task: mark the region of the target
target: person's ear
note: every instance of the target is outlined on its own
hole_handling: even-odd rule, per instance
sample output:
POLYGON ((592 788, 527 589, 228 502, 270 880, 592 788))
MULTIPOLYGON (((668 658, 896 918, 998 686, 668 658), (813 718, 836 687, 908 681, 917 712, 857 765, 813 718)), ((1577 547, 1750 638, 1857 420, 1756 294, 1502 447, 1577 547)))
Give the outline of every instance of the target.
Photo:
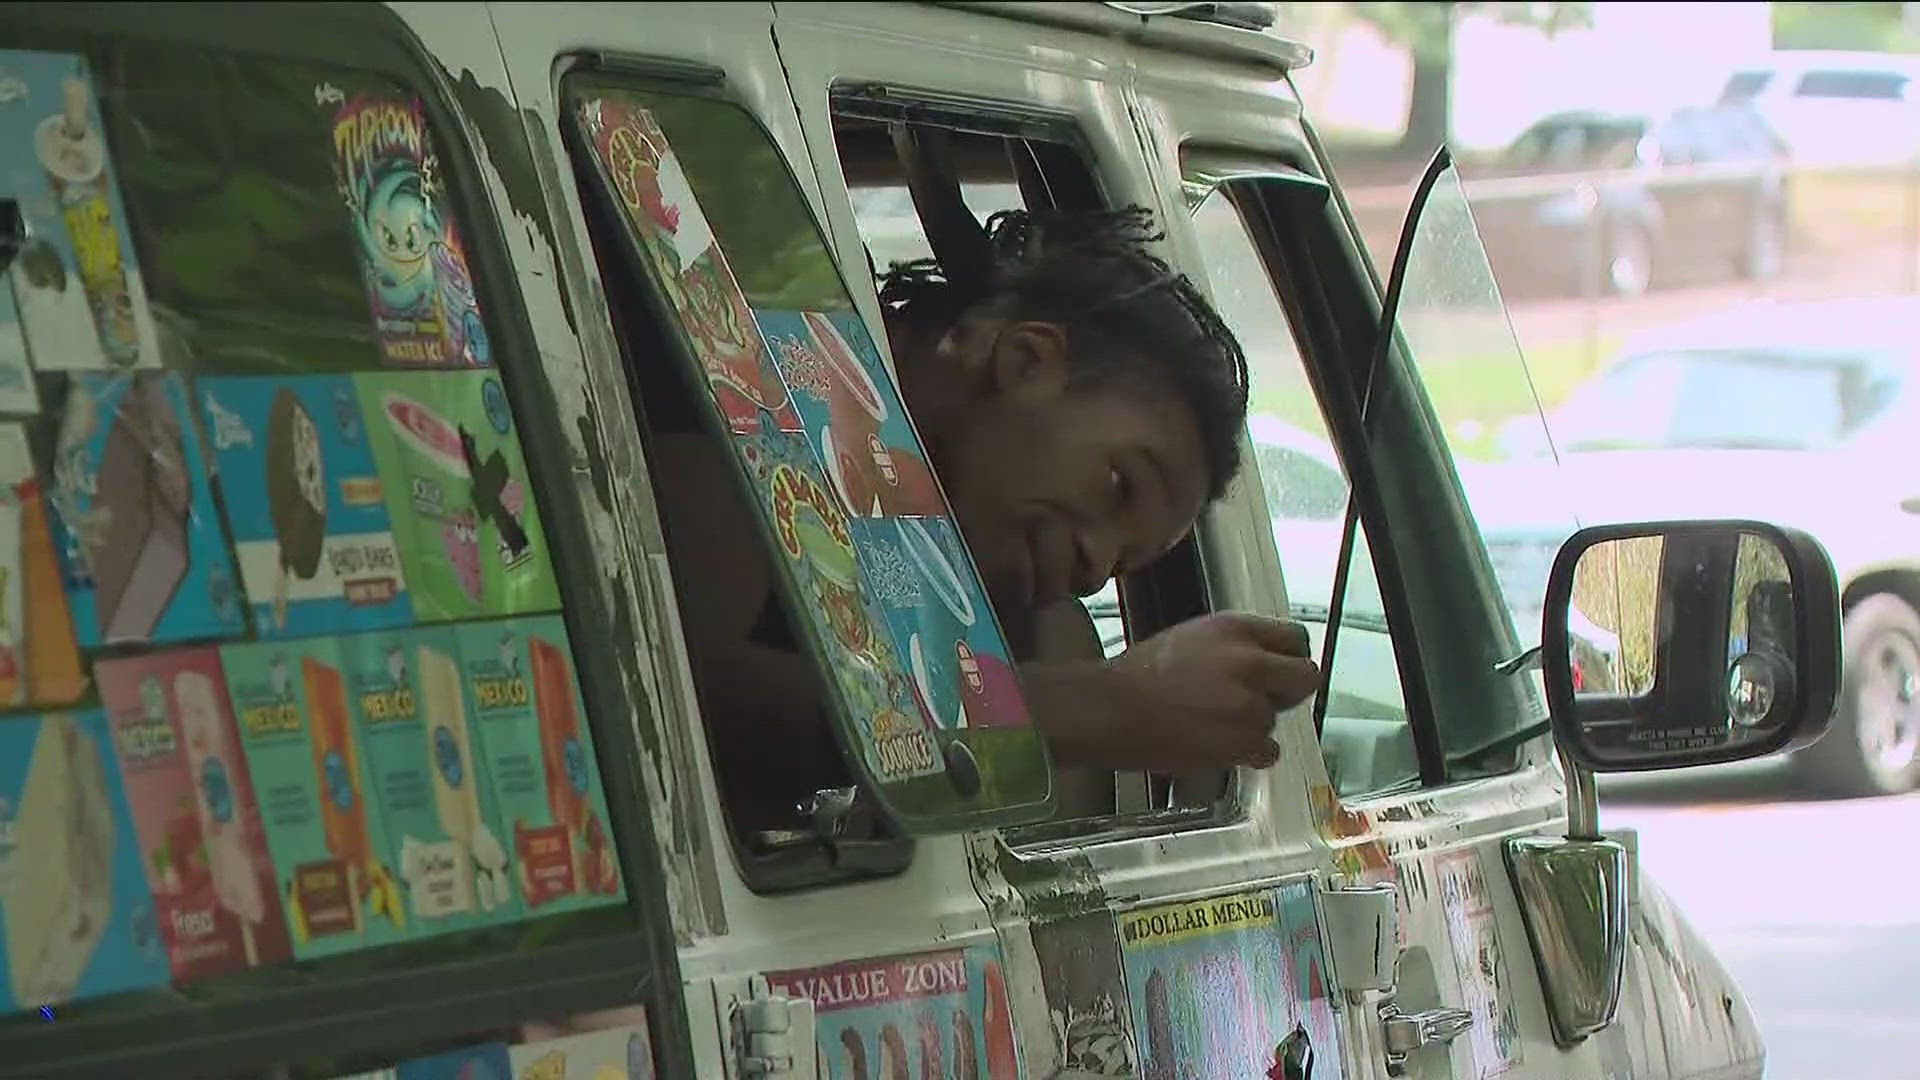
POLYGON ((1029 321, 1008 324, 1002 328, 988 354, 989 389, 995 394, 1030 403, 1050 400, 1065 391, 1069 381, 1068 342, 1066 329, 1054 323, 1029 321))

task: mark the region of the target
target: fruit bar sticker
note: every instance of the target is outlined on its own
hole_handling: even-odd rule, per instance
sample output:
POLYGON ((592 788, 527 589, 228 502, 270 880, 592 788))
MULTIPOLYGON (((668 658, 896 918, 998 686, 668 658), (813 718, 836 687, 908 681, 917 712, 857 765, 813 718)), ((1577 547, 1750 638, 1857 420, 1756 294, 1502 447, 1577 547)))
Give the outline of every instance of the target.
MULTIPOLYGON (((575 678, 570 643, 560 616, 462 624, 455 628, 468 699, 473 709, 479 774, 491 784, 503 824, 508 831, 520 895, 532 915, 615 902, 624 894, 597 762, 575 678)), ((457 686, 452 686, 442 715, 448 723, 459 706, 457 686)))
POLYGON ((437 627, 356 636, 339 640, 358 744, 365 748, 369 780, 387 832, 415 937, 504 920, 515 914, 505 852, 492 789, 479 760, 463 694, 454 629, 437 627))
POLYGON ((801 422, 777 370, 769 358, 744 295, 701 210, 678 159, 651 113, 627 98, 610 96, 587 100, 581 108, 581 122, 597 160, 618 199, 630 228, 654 270, 653 280, 662 288, 688 335, 715 402, 730 430, 738 434, 756 433, 764 423, 784 431, 800 430, 801 422))
POLYGON ((405 915, 393 875, 394 860, 377 802, 370 800, 363 750, 354 732, 339 647, 329 639, 300 642, 242 644, 221 648, 221 658, 242 745, 255 788, 296 957, 305 959, 398 940, 405 929, 405 915))
POLYGON ((373 373, 354 376, 367 436, 377 468, 415 617, 423 622, 558 610, 560 600, 524 459, 502 383, 492 371, 373 373))
POLYGON ((800 417, 838 497, 851 515, 858 517, 901 516, 950 516, 922 447, 864 323, 856 312, 756 312, 755 317, 775 356, 786 384, 792 388, 800 417))
POLYGON ((12 718, 0 725, 0 964, 0 1014, 165 984, 169 975, 128 807, 101 713, 93 712, 12 718))
POLYGON ((68 379, 55 437, 51 499, 60 527, 62 573, 81 645, 159 643, 238 634, 244 628, 243 605, 212 500, 198 435, 191 423, 183 383, 177 375, 148 372, 125 374, 84 372, 68 379))
POLYGON ((827 653, 826 660, 851 715, 854 737, 874 774, 886 782, 941 773, 946 766, 914 696, 911 679, 884 629, 855 549, 848 518, 821 478, 818 467, 799 436, 765 433, 736 443, 757 498, 766 506, 777 546, 793 576, 799 602, 827 653))
POLYGON ((1473 1025, 1466 1037, 1472 1051, 1476 1077, 1482 1079, 1507 1073, 1521 1062, 1522 1048, 1512 988, 1499 945, 1490 897, 1479 859, 1472 849, 1447 853, 1436 860, 1437 879, 1446 926, 1466 1009, 1473 1013, 1473 1025))
POLYGON ((203 378, 195 381, 204 429, 216 462, 240 575, 259 637, 295 637, 407 625, 413 617, 386 501, 353 382, 346 375, 287 378, 203 378))
MULTIPOLYGON (((375 93, 348 97, 332 119, 332 141, 338 182, 358 240, 361 267, 385 361, 391 366, 482 367, 491 364, 488 338, 480 316, 468 263, 445 192, 420 103, 411 97, 375 93)), ((329 101, 341 95, 332 87, 321 87, 315 98, 329 101)))
MULTIPOLYGON (((18 318, 33 366, 40 371, 158 366, 157 340, 89 70, 81 56, 0 49, 0 142, 12 167, 0 180, 1 194, 17 199, 30 237, 8 271, 18 318)), ((0 398, 19 404, 23 390, 6 386, 8 375, 0 372, 0 398)))
POLYGON ((512 1080, 655 1080, 650 1038, 641 1013, 642 1024, 632 1028, 590 1032, 511 1047, 512 1080))
POLYGON ((1296 1031, 1305 1030, 1314 1049, 1315 1076, 1339 1076, 1337 1023, 1325 991, 1325 976, 1314 927, 1310 886, 1303 882, 1280 891, 1261 891, 1129 911, 1118 917, 1132 1014, 1143 1078, 1188 1077, 1228 1080, 1285 1075, 1286 1042, 1296 1031), (1315 932, 1315 948, 1295 948, 1295 938, 1315 932))
POLYGON ((1003 970, 995 947, 973 948, 849 962, 811 969, 768 973, 769 986, 776 994, 811 998, 816 1012, 818 1075, 824 1080, 870 1080, 911 1076, 952 1077, 956 1080, 1015 1080, 1020 1073, 1003 970))
POLYGON ((176 984, 288 960, 291 950, 250 775, 231 717, 218 653, 211 649, 193 649, 99 662, 97 670, 101 694, 140 839, 143 859, 176 984))
POLYGON ((895 649, 910 674, 917 707, 940 729, 1022 726, 1032 723, 991 608, 980 590, 956 528, 945 518, 909 518, 855 520, 852 526, 876 598, 885 615, 895 649))
POLYGON ((0 425, 0 708, 33 705, 62 705, 71 703, 84 692, 84 677, 40 484, 31 461, 25 430, 17 425, 0 425))

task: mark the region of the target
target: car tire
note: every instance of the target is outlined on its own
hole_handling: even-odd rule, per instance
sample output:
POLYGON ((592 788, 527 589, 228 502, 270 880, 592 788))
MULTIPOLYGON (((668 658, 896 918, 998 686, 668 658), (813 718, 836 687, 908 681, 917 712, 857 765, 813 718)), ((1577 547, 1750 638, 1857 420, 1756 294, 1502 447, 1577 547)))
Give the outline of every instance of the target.
POLYGON ((1755 283, 1769 282, 1779 277, 1784 270, 1786 258, 1787 228, 1782 210, 1777 207, 1762 207, 1756 211, 1750 224, 1748 241, 1739 261, 1739 270, 1744 280, 1755 283))
POLYGON ((1864 797, 1897 794, 1920 787, 1920 616, 1905 600, 1888 593, 1873 593, 1848 609, 1843 624, 1844 649, 1841 699, 1828 733, 1795 756, 1810 786, 1822 793, 1842 797, 1864 797))
POLYGON ((1654 246, 1651 235, 1643 226, 1631 225, 1609 230, 1600 272, 1600 285, 1604 295, 1621 299, 1638 299, 1651 290, 1654 276, 1654 246))

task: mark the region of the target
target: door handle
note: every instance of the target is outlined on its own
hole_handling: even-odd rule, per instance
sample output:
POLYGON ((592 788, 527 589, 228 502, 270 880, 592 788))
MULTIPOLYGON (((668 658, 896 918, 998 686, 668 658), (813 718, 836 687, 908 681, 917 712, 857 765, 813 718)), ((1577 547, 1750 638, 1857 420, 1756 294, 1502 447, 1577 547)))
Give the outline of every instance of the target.
POLYGON ((1379 1006, 1379 1013, 1383 1030, 1387 1071, 1390 1076, 1404 1076, 1407 1058, 1412 1052, 1426 1047, 1450 1043, 1471 1028, 1474 1018, 1468 1010, 1442 1007, 1414 1013, 1405 1013, 1390 999, 1379 1006))

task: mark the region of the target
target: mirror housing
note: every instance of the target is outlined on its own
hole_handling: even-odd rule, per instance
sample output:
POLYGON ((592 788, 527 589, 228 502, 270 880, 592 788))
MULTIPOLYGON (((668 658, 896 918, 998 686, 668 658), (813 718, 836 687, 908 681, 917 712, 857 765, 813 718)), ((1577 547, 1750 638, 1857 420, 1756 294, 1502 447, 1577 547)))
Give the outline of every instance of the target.
POLYGON ((1803 532, 1751 520, 1653 522, 1585 528, 1566 540, 1557 554, 1546 591, 1541 638, 1546 691, 1555 738, 1572 761, 1594 772, 1652 771, 1745 760, 1806 746, 1824 734, 1838 701, 1841 657, 1839 588, 1832 562, 1818 541, 1803 532), (1617 638, 1607 657, 1617 668, 1599 679, 1578 665, 1592 666, 1593 652, 1571 628, 1597 625, 1617 638))

